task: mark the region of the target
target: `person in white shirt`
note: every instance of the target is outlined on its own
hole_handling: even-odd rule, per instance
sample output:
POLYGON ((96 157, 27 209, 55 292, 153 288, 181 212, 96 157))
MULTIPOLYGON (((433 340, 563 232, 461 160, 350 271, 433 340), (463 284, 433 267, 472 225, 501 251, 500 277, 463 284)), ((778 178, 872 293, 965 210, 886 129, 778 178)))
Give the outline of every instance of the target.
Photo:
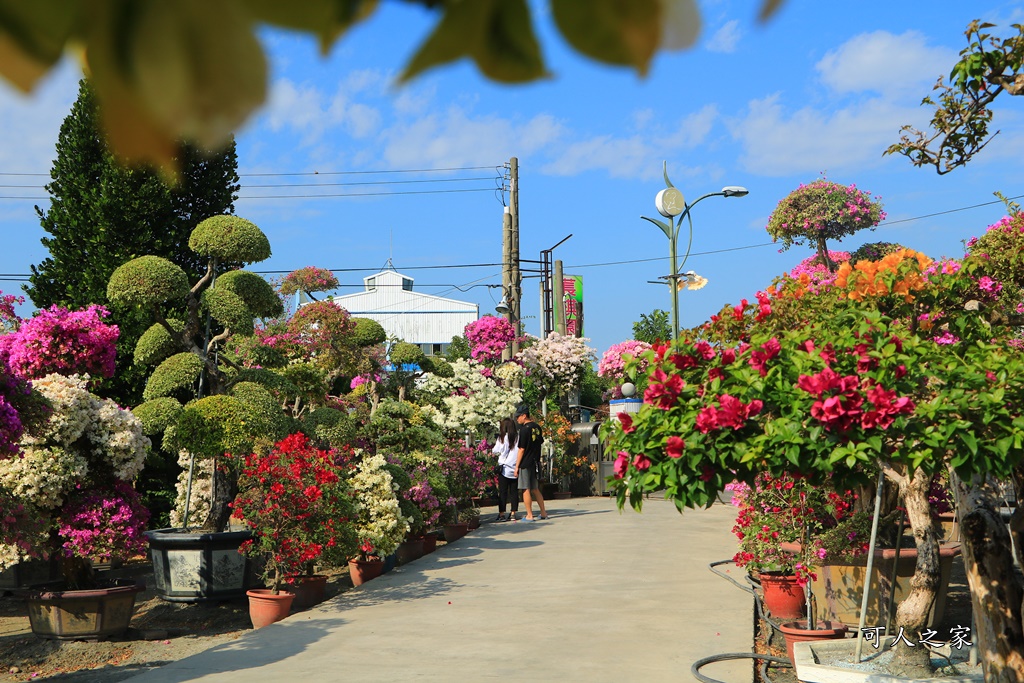
POLYGON ((514 421, 510 418, 505 418, 500 422, 498 439, 492 450, 497 455, 500 468, 498 475, 499 511, 496 521, 516 521, 519 500, 518 491, 518 480, 516 476, 516 464, 518 455, 517 442, 518 429, 514 421), (509 503, 511 511, 508 515, 504 514, 509 503))

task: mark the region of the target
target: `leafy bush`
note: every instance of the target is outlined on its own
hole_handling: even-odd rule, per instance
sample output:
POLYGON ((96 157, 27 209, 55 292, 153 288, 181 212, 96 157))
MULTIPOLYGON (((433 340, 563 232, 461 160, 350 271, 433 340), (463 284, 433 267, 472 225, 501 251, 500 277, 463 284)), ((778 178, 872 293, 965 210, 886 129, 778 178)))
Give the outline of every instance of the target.
POLYGON ((154 371, 147 382, 143 395, 146 401, 158 398, 190 392, 203 370, 204 364, 202 360, 194 354, 186 352, 173 355, 162 362, 154 371))
POLYGON ((271 248, 268 240, 263 232, 251 222, 234 215, 222 215, 208 218, 200 223, 192 233, 189 239, 189 248, 201 256, 212 257, 222 262, 230 262, 253 263, 265 260, 271 256, 271 248))
POLYGON ((181 268, 168 260, 157 256, 142 256, 119 266, 113 273, 108 283, 107 292, 108 299, 116 305, 152 307, 159 304, 184 300, 189 294, 190 288, 187 276, 181 268))

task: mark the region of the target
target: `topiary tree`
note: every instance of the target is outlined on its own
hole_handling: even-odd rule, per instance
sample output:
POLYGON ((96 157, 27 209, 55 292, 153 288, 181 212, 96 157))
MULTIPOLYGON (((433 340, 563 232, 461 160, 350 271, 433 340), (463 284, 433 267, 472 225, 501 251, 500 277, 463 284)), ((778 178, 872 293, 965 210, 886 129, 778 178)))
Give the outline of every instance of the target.
MULTIPOLYGON (((252 223, 231 214, 206 218, 190 233, 189 248, 206 262, 206 273, 192 286, 182 268, 159 256, 141 256, 119 266, 110 277, 106 293, 113 305, 146 313, 157 322, 141 336, 134 352, 138 362, 155 366, 146 383, 138 413, 150 417, 148 429, 164 428, 166 445, 208 461, 206 468, 211 474, 211 508, 203 526, 224 529, 230 513, 228 506, 236 490, 232 469, 214 466, 212 461, 228 452, 240 455, 240 447, 250 448, 258 435, 271 440, 284 437, 288 426, 271 394, 256 385, 239 386, 239 397, 223 396, 244 378, 239 374, 244 368, 222 347, 232 338, 254 335, 253 319, 283 315, 283 307, 271 285, 257 275, 239 269, 217 275, 223 264, 258 262, 270 257, 270 244, 263 232, 252 223), (175 307, 185 310, 184 320, 170 317, 165 313, 175 307), (202 395, 210 398, 189 404, 175 416, 176 407, 202 395), (226 441, 223 434, 239 434, 226 441)), ((179 509, 179 519, 191 523, 179 509)), ((183 491, 178 500, 184 504, 183 491)))
POLYGON ((872 228, 886 218, 881 203, 869 193, 858 189, 855 185, 845 186, 823 178, 806 185, 802 185, 781 200, 770 218, 766 229, 775 242, 782 240, 784 251, 795 245, 809 244, 816 249, 819 261, 834 273, 837 266, 828 255, 827 239, 840 240, 844 237, 866 228, 872 228))

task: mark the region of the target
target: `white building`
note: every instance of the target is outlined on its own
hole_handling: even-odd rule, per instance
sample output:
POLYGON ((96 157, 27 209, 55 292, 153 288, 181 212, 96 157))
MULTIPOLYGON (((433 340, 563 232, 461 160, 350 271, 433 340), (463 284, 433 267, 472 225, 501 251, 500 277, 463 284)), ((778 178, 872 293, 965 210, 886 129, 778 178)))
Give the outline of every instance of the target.
POLYGON ((364 278, 364 292, 334 297, 336 303, 350 312, 352 316, 372 319, 380 323, 389 336, 418 345, 429 355, 438 355, 446 351, 453 337, 463 335, 465 326, 479 318, 479 306, 475 304, 413 291, 413 278, 403 275, 392 269, 385 270, 364 278))

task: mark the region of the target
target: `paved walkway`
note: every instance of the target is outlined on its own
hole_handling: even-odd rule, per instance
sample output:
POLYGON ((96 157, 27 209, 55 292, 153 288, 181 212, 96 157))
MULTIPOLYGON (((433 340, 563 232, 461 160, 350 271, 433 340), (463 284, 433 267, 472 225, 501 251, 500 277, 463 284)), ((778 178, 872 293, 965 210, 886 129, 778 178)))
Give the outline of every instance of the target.
MULTIPOLYGON (((438 551, 285 621, 131 679, 135 683, 178 683, 186 681, 304 682, 421 680, 426 681, 689 681, 692 662, 715 653, 751 651, 753 603, 748 594, 707 570, 708 563, 730 557, 736 548, 730 529, 736 512, 727 504, 679 516, 671 502, 648 500, 641 515, 627 509, 621 515, 607 497, 550 502, 548 522, 488 524, 438 551)), ((713 664, 702 673, 729 683, 746 683, 752 679, 750 661, 713 664)))

